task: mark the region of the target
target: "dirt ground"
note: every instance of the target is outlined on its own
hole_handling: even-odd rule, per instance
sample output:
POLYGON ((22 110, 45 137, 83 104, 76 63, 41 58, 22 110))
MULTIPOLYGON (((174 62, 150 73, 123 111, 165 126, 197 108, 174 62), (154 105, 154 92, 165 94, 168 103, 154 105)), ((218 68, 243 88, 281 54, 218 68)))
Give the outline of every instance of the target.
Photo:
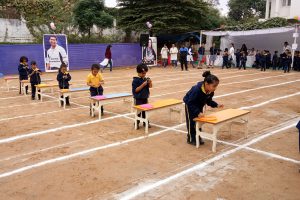
MULTIPOLYGON (((186 143, 186 132, 185 123, 179 123, 179 115, 175 114, 170 118, 167 108, 156 112, 150 118, 152 126, 146 138, 143 129, 134 130, 133 123, 134 114, 130 112, 130 105, 118 100, 105 106, 105 113, 101 121, 89 116, 89 92, 74 93, 71 98, 71 106, 65 110, 58 107, 58 92, 48 93, 49 97, 45 97, 43 102, 32 101, 29 96, 18 95, 18 81, 10 81, 11 91, 7 91, 4 80, 0 79, 0 199, 6 200, 41 199, 70 199, 74 200, 115 199, 235 199, 299 199, 300 195, 300 155, 298 149, 298 132, 294 125, 300 120, 300 73, 293 72, 285 74, 281 71, 272 71, 262 72, 252 69, 243 70, 231 69, 211 69, 212 73, 218 76, 221 82, 215 94, 215 101, 224 104, 226 108, 241 108, 250 110, 249 137, 244 139, 244 126, 233 125, 233 133, 229 136, 227 127, 222 128, 218 136, 219 141, 216 154, 211 151, 211 142, 207 140, 205 144, 198 149, 186 143)), ((162 99, 174 98, 182 99, 186 92, 197 82, 202 80, 202 70, 192 69, 186 73, 176 69, 152 68, 147 74, 153 81, 150 102, 162 99)), ((136 74, 134 68, 126 68, 104 73, 105 82, 104 93, 131 92, 131 80, 136 74)), ((85 87, 85 81, 88 71, 72 71, 72 87, 85 87)), ((44 78, 56 79, 56 74, 43 74, 44 78)), ((204 126, 205 131, 211 131, 211 126, 204 126)), ((209 108, 209 113, 221 110, 209 108)))

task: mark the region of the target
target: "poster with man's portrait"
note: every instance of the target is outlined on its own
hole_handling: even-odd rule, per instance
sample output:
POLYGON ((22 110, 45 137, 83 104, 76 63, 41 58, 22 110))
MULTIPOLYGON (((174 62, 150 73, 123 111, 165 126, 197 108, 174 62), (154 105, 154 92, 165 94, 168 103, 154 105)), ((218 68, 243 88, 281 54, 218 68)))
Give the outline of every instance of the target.
POLYGON ((143 46, 142 49, 142 54, 143 62, 149 66, 156 66, 157 64, 157 38, 155 37, 149 37, 149 40, 147 46, 143 46))
POLYGON ((43 37, 44 56, 45 66, 45 71, 48 72, 57 72, 60 67, 62 63, 66 64, 68 67, 67 69, 69 70, 69 64, 68 51, 67 36, 63 34, 45 34, 43 37))

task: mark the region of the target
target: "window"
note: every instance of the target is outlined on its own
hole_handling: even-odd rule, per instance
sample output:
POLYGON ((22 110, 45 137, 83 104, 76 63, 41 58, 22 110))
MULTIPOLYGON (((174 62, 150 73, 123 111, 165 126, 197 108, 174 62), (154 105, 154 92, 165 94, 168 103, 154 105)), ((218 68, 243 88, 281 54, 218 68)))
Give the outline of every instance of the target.
POLYGON ((282 0, 282 5, 283 7, 286 6, 287 0, 282 0))
POLYGON ((285 6, 291 6, 291 0, 282 0, 282 4, 283 8, 285 6))

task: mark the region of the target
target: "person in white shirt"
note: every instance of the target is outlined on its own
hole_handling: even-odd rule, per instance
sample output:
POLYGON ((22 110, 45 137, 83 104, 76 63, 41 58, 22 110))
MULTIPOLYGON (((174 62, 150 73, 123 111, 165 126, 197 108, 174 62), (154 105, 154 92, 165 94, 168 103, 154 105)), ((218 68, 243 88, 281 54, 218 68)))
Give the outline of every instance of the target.
POLYGON ((289 50, 291 53, 292 49, 288 42, 286 42, 288 41, 284 42, 284 45, 282 53, 285 53, 287 51, 285 50, 289 50))
POLYGON ((194 51, 193 53, 193 45, 190 45, 190 47, 188 49, 187 62, 191 62, 189 63, 191 64, 193 68, 195 68, 193 56, 194 51))
POLYGON ((65 49, 57 44, 57 37, 55 36, 50 36, 50 40, 49 41, 51 46, 50 49, 47 50, 46 61, 46 69, 49 70, 54 70, 59 69, 62 63, 68 65, 68 57, 66 52, 65 49))
POLYGON ((169 50, 166 44, 164 44, 164 46, 161 50, 161 55, 164 69, 168 64, 168 56, 169 50))
POLYGON ((177 67, 177 63, 178 49, 175 45, 176 44, 172 44, 172 48, 170 49, 171 59, 172 65, 174 68, 177 67))
POLYGON ((233 63, 235 53, 234 44, 232 43, 231 42, 231 46, 229 50, 229 67, 231 67, 233 63))

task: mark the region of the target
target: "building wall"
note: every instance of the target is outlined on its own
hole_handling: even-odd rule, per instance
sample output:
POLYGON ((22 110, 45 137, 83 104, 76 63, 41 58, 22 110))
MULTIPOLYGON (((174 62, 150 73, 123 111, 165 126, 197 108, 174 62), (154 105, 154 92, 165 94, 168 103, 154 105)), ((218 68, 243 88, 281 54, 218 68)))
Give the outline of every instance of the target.
POLYGON ((33 41, 33 37, 27 27, 25 22, 21 20, 17 19, 10 19, 0 18, 0 42, 18 42, 22 43, 27 42, 31 42, 33 41))
POLYGON ((297 16, 300 16, 300 0, 292 0, 292 4, 291 8, 290 17, 288 18, 293 18, 297 16))
POLYGON ((283 6, 282 4, 282 0, 278 0, 279 2, 279 9, 277 14, 276 11, 276 0, 269 0, 271 1, 271 5, 270 16, 271 18, 276 17, 281 17, 286 18, 288 19, 293 18, 296 16, 300 16, 300 0, 291 0, 291 6, 283 6))

